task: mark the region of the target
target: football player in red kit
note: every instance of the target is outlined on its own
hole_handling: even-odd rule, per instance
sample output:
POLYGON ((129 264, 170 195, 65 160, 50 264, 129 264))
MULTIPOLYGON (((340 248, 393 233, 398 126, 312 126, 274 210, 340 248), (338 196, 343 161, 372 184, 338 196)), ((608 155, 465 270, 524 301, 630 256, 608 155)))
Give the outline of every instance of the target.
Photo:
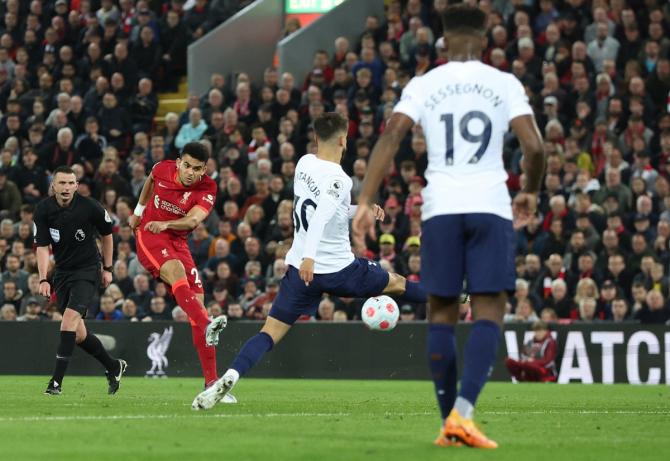
POLYGON ((134 214, 130 219, 130 225, 135 231, 139 262, 154 276, 168 284, 178 304, 188 315, 192 327, 193 341, 201 363, 206 386, 217 380, 217 374, 215 346, 218 342, 218 335, 226 325, 227 318, 223 315, 210 321, 204 305, 203 285, 187 244, 187 235, 206 219, 213 207, 217 189, 216 183, 204 173, 208 154, 206 148, 197 141, 185 145, 178 159, 163 161, 155 164, 143 187, 134 214))

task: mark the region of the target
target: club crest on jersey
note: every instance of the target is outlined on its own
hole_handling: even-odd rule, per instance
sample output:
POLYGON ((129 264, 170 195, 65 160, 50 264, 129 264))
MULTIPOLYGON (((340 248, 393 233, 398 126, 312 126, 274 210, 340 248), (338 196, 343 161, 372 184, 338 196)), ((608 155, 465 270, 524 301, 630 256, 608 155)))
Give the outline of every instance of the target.
POLYGON ((49 228, 49 230, 52 240, 57 243, 60 241, 60 233, 58 229, 49 228))
POLYGON ((75 239, 80 242, 84 240, 86 236, 83 230, 81 229, 77 229, 77 230, 75 233, 75 239))
POLYGON ((180 204, 186 204, 192 192, 188 191, 186 192, 185 192, 180 200, 180 204))
POLYGON ((154 205, 156 209, 159 209, 160 207, 160 199, 158 195, 154 195, 154 205))

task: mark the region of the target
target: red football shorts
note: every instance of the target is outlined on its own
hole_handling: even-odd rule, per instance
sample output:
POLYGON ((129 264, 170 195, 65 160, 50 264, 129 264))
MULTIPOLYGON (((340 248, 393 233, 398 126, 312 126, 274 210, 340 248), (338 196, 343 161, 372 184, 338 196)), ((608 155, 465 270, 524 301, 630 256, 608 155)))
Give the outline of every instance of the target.
POLYGON ((136 238, 137 255, 139 260, 143 267, 151 273, 154 278, 160 279, 160 269, 168 260, 178 259, 183 264, 190 287, 196 294, 200 294, 204 293, 202 282, 185 239, 177 238, 168 235, 164 233, 156 234, 138 229, 135 234, 136 238))

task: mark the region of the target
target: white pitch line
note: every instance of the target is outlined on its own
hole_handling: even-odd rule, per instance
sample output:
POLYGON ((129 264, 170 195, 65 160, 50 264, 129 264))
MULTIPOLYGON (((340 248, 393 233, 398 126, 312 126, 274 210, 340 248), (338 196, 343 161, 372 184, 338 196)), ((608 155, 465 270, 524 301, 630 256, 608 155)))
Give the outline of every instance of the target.
MULTIPOLYGON (((435 416, 437 412, 377 413, 266 413, 237 413, 239 414, 194 412, 189 414, 123 415, 82 415, 48 416, 0 417, 0 422, 82 421, 101 420, 138 420, 200 418, 275 418, 286 417, 293 418, 298 417, 311 418, 356 417, 402 417, 435 416)), ((494 415, 498 416, 513 415, 555 415, 562 414, 585 415, 670 415, 670 410, 642 410, 638 411, 632 410, 555 410, 511 411, 478 411, 477 415, 494 415)))
POLYGON ((16 417, 0 417, 0 422, 14 422, 61 421, 77 421, 100 420, 129 420, 160 419, 189 418, 195 417, 198 418, 225 418, 248 417, 262 417, 266 418, 285 417, 346 417, 352 415, 349 413, 281 413, 253 414, 249 413, 243 414, 230 414, 212 413, 194 412, 190 414, 174 414, 168 415, 164 414, 148 415, 79 415, 57 416, 38 416, 16 417))
POLYGON ((670 415, 670 409, 668 410, 587 410, 544 410, 516 411, 512 410, 508 411, 504 410, 500 411, 475 411, 475 414, 488 415, 556 415, 561 414, 592 415, 605 415, 609 414, 616 415, 670 415))

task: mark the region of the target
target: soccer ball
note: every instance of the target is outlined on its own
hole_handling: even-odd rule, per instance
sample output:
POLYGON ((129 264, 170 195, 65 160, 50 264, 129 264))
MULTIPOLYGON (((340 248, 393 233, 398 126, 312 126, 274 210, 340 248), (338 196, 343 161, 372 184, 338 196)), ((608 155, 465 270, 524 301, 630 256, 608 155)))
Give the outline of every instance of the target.
POLYGON ((397 324, 399 317, 399 309, 397 304, 393 299, 388 296, 382 295, 383 296, 374 297, 367 299, 362 308, 361 317, 363 321, 369 329, 373 330, 388 331, 393 329, 397 324))

